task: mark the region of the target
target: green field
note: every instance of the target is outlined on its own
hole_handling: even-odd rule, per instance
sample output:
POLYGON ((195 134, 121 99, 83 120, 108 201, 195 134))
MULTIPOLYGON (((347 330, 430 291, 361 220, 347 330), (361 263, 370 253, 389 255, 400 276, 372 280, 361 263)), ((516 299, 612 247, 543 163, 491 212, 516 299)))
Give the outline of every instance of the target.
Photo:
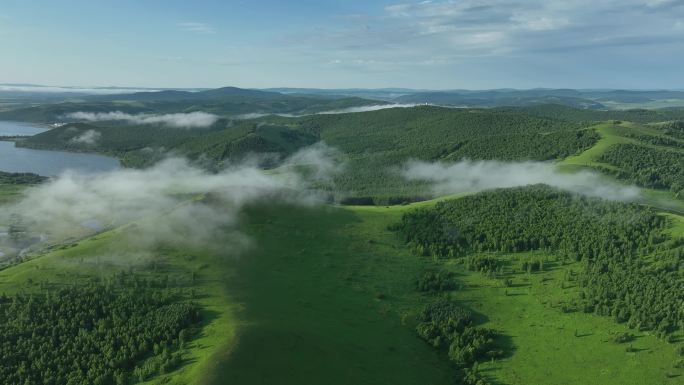
MULTIPOLYGON (((247 293, 237 297, 245 306, 240 316, 248 321, 234 351, 219 377, 241 383, 440 383, 452 369, 436 360, 424 344, 412 335, 412 319, 425 297, 416 294, 413 282, 423 268, 434 266, 434 261, 409 254, 398 239, 385 228, 399 219, 401 214, 413 206, 310 210, 286 208, 251 211, 248 228, 262 248, 240 262, 244 264, 237 292, 247 293)), ((625 352, 627 345, 611 342, 614 334, 629 330, 623 325, 617 325, 609 318, 579 312, 563 313, 558 304, 576 295, 576 287, 560 287, 561 276, 575 265, 557 266, 543 273, 513 275, 514 288, 504 288, 495 280, 465 270, 461 264, 453 263, 447 267, 458 273, 464 288, 450 294, 454 299, 481 315, 482 325, 494 328, 510 340, 513 355, 502 360, 481 365, 481 370, 497 384, 643 384, 657 378, 660 383, 679 383, 681 371, 673 368, 676 345, 668 344, 646 332, 636 332, 635 352, 625 352)), ((501 256, 506 260, 526 258, 526 254, 501 256)))
MULTIPOLYGON (((513 275, 513 287, 502 287, 499 280, 486 278, 481 274, 468 271, 459 265, 452 268, 460 273, 466 289, 454 293, 452 297, 458 301, 465 303, 486 318, 485 326, 493 328, 510 337, 514 352, 510 358, 481 365, 481 370, 494 379, 496 383, 515 385, 532 384, 651 384, 680 384, 682 371, 672 366, 678 357, 675 344, 668 344, 646 332, 635 332, 622 325, 615 324, 610 318, 577 312, 563 313, 560 303, 577 295, 576 288, 570 287, 561 288, 562 276, 566 270, 572 270, 573 266, 557 267, 542 273, 513 275), (615 335, 624 332, 635 333, 636 339, 631 343, 619 344, 612 341, 615 335), (635 348, 637 352, 626 352, 627 345, 635 348)), ((506 260, 524 259, 526 255, 509 255, 500 257, 506 260)))
MULTIPOLYGON (((243 214, 242 227, 252 239, 253 247, 245 255, 223 255, 183 250, 158 250, 156 271, 146 262, 106 259, 114 248, 122 255, 133 251, 121 246, 127 228, 107 232, 0 272, 0 291, 10 294, 25 290, 37 290, 45 286, 88 281, 92 277, 103 277, 123 268, 150 275, 168 275, 180 281, 190 272, 197 273, 196 287, 205 322, 201 336, 191 343, 183 368, 148 383, 197 384, 246 384, 357 383, 452 384, 455 371, 444 357, 418 338, 414 330, 416 313, 430 297, 416 293, 414 281, 425 269, 445 263, 413 255, 387 226, 397 222, 404 212, 420 207, 431 207, 435 200, 406 206, 378 207, 322 207, 310 208, 283 206, 250 208, 243 214)), ((458 273, 461 287, 449 296, 476 313, 479 324, 494 328, 505 338, 512 354, 501 360, 481 364, 481 372, 496 384, 642 384, 651 379, 667 384, 679 383, 681 372, 671 367, 676 358, 675 347, 644 332, 636 332, 635 352, 625 352, 626 345, 612 342, 612 335, 627 329, 608 318, 582 313, 563 313, 558 304, 574 295, 574 287, 560 288, 561 276, 575 265, 557 266, 551 262, 549 271, 534 274, 512 273, 513 287, 503 288, 498 281, 467 270, 460 264, 452 261, 445 266, 458 273)), ((675 224, 672 231, 683 233, 684 218, 670 214, 675 224)), ((501 255, 502 260, 525 258, 527 254, 501 255)))
MULTIPOLYGON (((162 215, 80 239, 81 235, 23 256, 25 260, 0 270, 0 294, 46 293, 60 288, 106 281, 118 273, 167 282, 164 293, 174 293, 179 301, 191 299, 201 307, 202 328, 182 350, 182 365, 171 372, 160 372, 144 384, 444 384, 459 383, 463 373, 444 350, 434 349, 416 331, 422 308, 443 297, 472 312, 475 328, 493 328, 502 356, 478 362, 478 370, 492 385, 681 384, 684 373, 678 352, 684 339, 680 325, 665 338, 652 328, 628 329, 626 322, 616 323, 612 317, 576 310, 574 301, 585 292, 573 280, 587 264, 541 251, 524 252, 468 250, 465 255, 417 256, 416 248, 391 229, 410 211, 430 208, 445 200, 467 201, 465 193, 415 203, 389 206, 288 205, 273 203, 249 206, 241 213, 238 227, 251 241, 245 251, 225 239, 201 249, 177 248, 160 245, 143 253, 127 238, 142 225, 164 220, 162 215), (416 283, 426 272, 444 269, 455 274, 456 288, 432 295, 418 292, 416 283), (463 257, 482 256, 494 258, 503 269, 492 275, 468 270, 463 257), (544 268, 537 272, 521 272, 521 262, 543 260, 544 268), (629 343, 614 343, 615 336, 627 332, 635 335, 629 343)), ((410 158, 446 161, 463 159, 556 160, 560 170, 592 169, 602 171, 606 180, 623 183, 633 176, 628 169, 604 160, 616 146, 635 145, 641 149, 681 153, 681 140, 663 134, 658 125, 615 121, 600 123, 534 118, 517 111, 455 110, 427 107, 379 111, 369 114, 296 118, 264 118, 261 124, 250 122, 166 138, 195 158, 207 156, 215 160, 238 158, 256 149, 285 156, 321 139, 341 149, 348 161, 346 171, 337 178, 347 196, 370 199, 358 203, 403 202, 417 197, 426 186, 407 184, 393 168, 410 158), (505 148, 513 136, 530 143, 528 147, 505 148), (517 128, 510 131, 508 125, 512 118, 517 128)), ((640 203, 657 208, 659 216, 669 217, 666 239, 684 238, 684 202, 666 189, 644 189, 640 203)), ((681 272, 676 254, 663 254, 654 240, 652 253, 644 257, 646 267, 681 272), (663 266, 650 263, 662 256, 663 266)), ((130 135, 136 127, 114 128, 102 142, 122 151, 136 141, 130 135)), ((29 182, 0 185, 0 205, 17 201, 29 182)), ((150 131, 147 140, 157 144, 159 129, 150 131)), ((558 223, 569 206, 553 213, 558 223)), ((510 235, 510 229, 502 225, 493 230, 510 235)), ((454 208, 466 214, 476 206, 454 208)), ((477 220, 461 222, 461 230, 477 220)), ((435 235, 451 228, 431 229, 435 235)), ((630 233, 610 234, 618 239, 630 233)))

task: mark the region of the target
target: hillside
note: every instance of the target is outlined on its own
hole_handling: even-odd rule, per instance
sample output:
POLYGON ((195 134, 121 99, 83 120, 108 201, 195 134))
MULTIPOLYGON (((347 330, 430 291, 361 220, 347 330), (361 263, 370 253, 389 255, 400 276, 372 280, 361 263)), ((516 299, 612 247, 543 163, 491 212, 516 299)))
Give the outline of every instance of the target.
POLYGON ((77 112, 111 112, 118 111, 133 114, 156 114, 201 111, 226 117, 250 114, 285 114, 300 115, 362 106, 384 104, 385 102, 355 97, 336 97, 312 95, 304 96, 289 95, 273 92, 243 89, 231 87, 200 91, 182 91, 170 90, 125 94, 90 96, 74 101, 16 108, 0 112, 0 120, 9 120, 42 123, 70 122, 67 114, 77 112))
MULTIPOLYGON (((174 128, 159 124, 130 124, 116 121, 68 124, 17 142, 27 147, 111 153, 138 172, 124 176, 127 181, 168 154, 185 156, 211 173, 198 170, 172 184, 193 186, 187 194, 172 192, 171 206, 135 221, 91 230, 84 221, 58 242, 43 245, 20 216, 10 216, 4 242, 40 242, 6 257, 0 277, 6 296, 0 296, 1 315, 6 338, 21 339, 20 349, 0 349, 6 363, 2 373, 16 383, 26 372, 37 382, 44 378, 39 361, 62 383, 70 375, 86 383, 223 384, 226 379, 243 384, 359 383, 444 384, 458 383, 524 385, 536 383, 583 385, 600 377, 603 385, 640 385, 654 378, 665 384, 676 384, 681 373, 681 263, 684 222, 672 198, 680 196, 682 136, 678 110, 604 112, 545 106, 517 108, 467 109, 422 106, 355 113, 294 117, 268 116, 239 122, 221 118, 205 128, 174 128), (465 159, 552 162, 565 171, 588 168, 602 172, 601 178, 628 181, 648 188, 637 203, 611 202, 540 185, 455 194, 427 200, 436 194, 427 181, 407 181, 399 171, 411 159, 450 164, 465 159), (240 209, 240 187, 254 176, 240 172, 234 180, 218 171, 246 160, 265 175, 288 179, 288 156, 323 141, 343 160, 341 172, 295 188, 323 190, 321 196, 294 205, 276 193, 240 209), (212 237, 189 241, 193 232, 176 219, 184 219, 212 237), (69 372, 62 364, 77 357, 89 371, 69 372), (205 194, 203 178, 212 179, 207 188, 225 179, 228 187, 205 194), (149 232, 173 231, 178 237, 139 239, 149 232), (338 202, 375 206, 328 205, 330 192, 338 202), (601 120, 618 113, 635 121, 601 120), (61 342, 54 335, 73 342, 54 354, 61 342), (27 333, 45 323, 44 334, 27 333), (40 359, 21 364, 28 355, 40 359), (81 350, 104 353, 78 355, 81 350)), ((20 202, 27 188, 45 180, 34 175, 0 175, 0 202, 20 202)), ((46 203, 50 207, 72 202, 79 211, 87 208, 74 191, 65 198, 46 203)), ((154 201, 168 201, 164 187, 154 201)), ((170 172, 182 172, 184 165, 174 163, 170 172)), ((127 186, 123 193, 145 193, 127 186)), ((153 172, 156 183, 165 174, 153 172)))
POLYGON ((460 109, 420 106, 412 108, 396 108, 360 113, 317 115, 295 118, 273 116, 231 125, 220 121, 207 130, 175 130, 164 128, 96 124, 92 125, 67 125, 30 138, 20 143, 21 146, 103 152, 121 157, 124 164, 131 166, 145 165, 156 159, 154 149, 161 149, 196 159, 203 158, 212 161, 215 166, 244 158, 248 153, 271 153, 283 157, 306 145, 320 140, 339 150, 349 159, 345 172, 335 178, 334 185, 325 188, 333 189, 339 199, 349 201, 398 201, 411 200, 428 193, 418 184, 408 184, 392 169, 411 159, 454 161, 465 159, 530 160, 543 161, 561 159, 589 148, 596 142, 598 136, 582 124, 532 116, 516 110, 460 109), (73 141, 89 129, 102 134, 95 146, 73 141))

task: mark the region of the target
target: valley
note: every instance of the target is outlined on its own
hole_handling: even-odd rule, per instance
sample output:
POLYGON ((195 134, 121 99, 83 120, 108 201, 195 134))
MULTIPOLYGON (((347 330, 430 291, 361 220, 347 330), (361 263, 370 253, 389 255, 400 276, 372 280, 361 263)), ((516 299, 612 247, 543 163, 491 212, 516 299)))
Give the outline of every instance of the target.
MULTIPOLYGON (((503 189, 491 191, 485 177, 453 181, 438 190, 430 178, 407 180, 401 164, 413 160, 460 167, 467 174, 478 168, 525 167, 551 173, 549 197, 536 200, 559 205, 554 217, 591 204, 615 208, 615 215, 651 216, 644 223, 628 221, 624 231, 651 231, 655 244, 632 246, 616 234, 614 247, 639 261, 633 274, 651 274, 678 287, 683 223, 678 156, 659 159, 648 180, 643 178, 642 167, 622 162, 617 148, 628 145, 637 150, 677 155, 682 149, 677 129, 659 121, 660 115, 637 122, 607 120, 579 121, 567 110, 553 119, 527 110, 450 109, 423 106, 344 114, 301 117, 268 116, 234 123, 219 120, 212 126, 191 131, 154 125, 149 127, 112 122, 72 123, 19 141, 24 147, 115 155, 138 178, 169 178, 150 165, 164 158, 167 151, 190 158, 190 177, 201 185, 186 191, 185 182, 170 180, 172 203, 93 232, 86 226, 58 240, 19 251, 4 250, 6 265, 0 273, 0 292, 8 296, 41 296, 61 290, 104 287, 123 294, 129 285, 143 285, 151 295, 168 297, 173 304, 191 304, 199 309, 200 323, 166 342, 166 353, 145 352, 124 371, 111 372, 111 381, 158 384, 366 383, 443 384, 459 383, 524 384, 642 384, 655 378, 663 384, 677 384, 682 375, 680 313, 673 313, 669 327, 645 321, 616 322, 611 312, 585 306, 582 298, 595 289, 583 277, 601 254, 585 239, 561 253, 544 242, 557 242, 557 235, 527 229, 513 247, 472 243, 495 235, 474 227, 473 219, 452 226, 464 237, 455 252, 430 246, 450 224, 432 230, 415 228, 431 239, 418 248, 395 229, 404 219, 452 204, 467 218, 484 218, 476 204, 495 204, 491 194, 530 190, 526 177, 503 189), (444 300, 466 313, 464 333, 492 333, 487 341, 466 358, 458 358, 444 342, 425 341, 426 310, 444 300), (277 185, 293 178, 306 182, 305 195, 243 202, 228 190, 201 187, 213 178, 230 178, 231 164, 236 175, 256 172, 277 185), (226 235, 209 243, 190 241, 195 236, 175 219, 187 204, 193 210, 225 211, 237 217, 208 230, 226 235), (634 203, 593 203, 576 195, 585 183, 603 183, 609 191, 633 191, 632 182, 642 187, 634 203), (187 231, 188 243, 157 235, 154 242, 139 244, 160 223, 168 222, 172 233, 187 231), (73 140, 91 129, 101 133, 93 145, 79 144, 73 140), (270 155, 257 160, 255 170, 239 165, 258 153, 270 155), (426 292, 433 279, 447 279, 426 292), (330 147, 311 151, 320 140, 330 147)), ((11 212, 37 188, 59 182, 62 176, 46 181, 9 173, 0 188, 3 203, 11 212)), ((530 215, 529 208, 515 207, 491 212, 530 215)), ((551 226, 534 215, 529 223, 510 227, 551 226)), ((498 235, 506 234, 509 225, 495 224, 498 235)), ((103 183, 93 176, 78 183, 103 183)), ((167 188, 160 188, 160 199, 166 199, 167 188)), ((122 199, 116 194, 97 199, 122 199)), ((572 222, 558 222, 568 230, 572 222)))

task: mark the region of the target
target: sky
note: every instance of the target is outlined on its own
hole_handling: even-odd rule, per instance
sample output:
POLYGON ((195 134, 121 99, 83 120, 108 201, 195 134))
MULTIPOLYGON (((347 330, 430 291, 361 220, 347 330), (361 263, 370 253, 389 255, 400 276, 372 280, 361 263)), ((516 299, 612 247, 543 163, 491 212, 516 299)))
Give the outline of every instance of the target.
POLYGON ((684 0, 443 0, 421 1, 393 0, 251 0, 247 1, 217 0, 97 0, 0 0, 0 83, 27 83, 60 86, 201 87, 233 86, 255 88, 281 87, 360 88, 402 87, 424 89, 557 88, 653 88, 684 89, 684 0))

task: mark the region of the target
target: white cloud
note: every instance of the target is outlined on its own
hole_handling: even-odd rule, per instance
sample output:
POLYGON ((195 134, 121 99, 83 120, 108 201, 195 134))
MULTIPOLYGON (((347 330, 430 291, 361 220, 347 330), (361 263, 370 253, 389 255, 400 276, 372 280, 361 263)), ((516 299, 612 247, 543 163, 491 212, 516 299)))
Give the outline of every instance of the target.
POLYGON ((91 129, 86 131, 82 134, 78 136, 71 139, 72 142, 89 146, 94 146, 101 137, 101 133, 95 130, 91 129))
POLYGON ((436 194, 442 194, 466 192, 475 192, 497 188, 504 188, 538 184, 546 184, 557 188, 590 196, 616 200, 634 200, 639 197, 640 191, 637 187, 621 185, 606 181, 601 175, 587 171, 583 171, 575 173, 560 173, 552 163, 536 162, 466 161, 455 163, 432 163, 416 161, 407 163, 401 172, 407 180, 431 182, 436 194))
POLYGON ((276 113, 247 113, 233 116, 234 119, 239 120, 257 119, 263 117, 271 115, 285 117, 298 117, 316 115, 329 115, 349 113, 353 113, 374 111, 392 108, 410 108, 415 107, 419 104, 399 104, 401 103, 391 104, 386 104, 370 105, 366 106, 350 107, 340 109, 324 111, 308 114, 298 114, 276 113))
POLYGON ((126 113, 119 111, 114 111, 110 112, 76 112, 67 114, 65 118, 89 122, 106 121, 126 121, 133 124, 150 125, 162 125, 174 128, 205 128, 214 124, 220 118, 216 115, 203 112, 180 113, 157 115, 137 115, 126 113))
POLYGON ((518 23, 521 28, 533 31, 546 31, 560 29, 568 26, 570 23, 568 19, 564 17, 554 17, 545 15, 541 15, 533 13, 516 13, 511 18, 512 22, 518 23))
POLYGON ((49 241, 58 241, 65 238, 92 233, 110 227, 119 227, 137 221, 135 228, 127 234, 126 248, 134 247, 141 253, 154 250, 158 244, 169 244, 175 246, 211 248, 213 244, 224 248, 226 244, 215 241, 229 235, 240 247, 244 246, 246 238, 238 229, 238 213, 245 205, 265 201, 272 202, 276 201, 300 205, 310 205, 322 202, 321 197, 310 188, 310 183, 319 178, 324 178, 338 169, 335 150, 320 143, 295 153, 285 164, 291 166, 306 166, 313 173, 302 173, 300 167, 286 167, 274 172, 265 171, 250 164, 235 164, 217 173, 210 173, 193 166, 183 159, 173 157, 146 169, 126 169, 94 174, 67 172, 45 183, 29 189, 21 201, 0 211, 0 219, 6 222, 11 214, 19 214, 33 235, 45 235, 49 241), (205 194, 211 199, 200 200, 205 194))
POLYGON ((110 95, 111 94, 125 94, 139 92, 149 92, 160 91, 159 89, 145 88, 130 88, 96 87, 91 88, 85 87, 68 87, 54 86, 32 85, 22 85, 0 84, 0 91, 11 92, 51 93, 71 93, 94 94, 110 95))
POLYGON ((354 107, 350 107, 341 109, 325 111, 318 113, 319 115, 336 114, 351 113, 364 112, 375 111, 384 109, 395 108, 411 108, 417 106, 416 104, 383 104, 381 105, 374 105, 354 107))
POLYGON ((313 42, 313 49, 329 51, 334 64, 353 64, 379 68, 386 71, 421 65, 427 57, 441 57, 441 64, 456 64, 481 57, 502 56, 520 56, 526 53, 586 49, 598 47, 621 47, 635 44, 670 44, 678 38, 671 28, 684 14, 683 0, 609 0, 601 1, 579 0, 574 1, 518 0, 503 2, 496 0, 435 0, 437 1, 407 2, 385 6, 384 14, 356 25, 351 21, 342 28, 330 30, 304 39, 313 42), (368 55, 377 58, 372 62, 355 62, 353 58, 368 55), (372 25, 369 30, 362 25, 372 25))
POLYGON ((216 30, 210 25, 205 23, 195 22, 181 22, 176 25, 183 31, 190 32, 200 34, 215 34, 216 30))

